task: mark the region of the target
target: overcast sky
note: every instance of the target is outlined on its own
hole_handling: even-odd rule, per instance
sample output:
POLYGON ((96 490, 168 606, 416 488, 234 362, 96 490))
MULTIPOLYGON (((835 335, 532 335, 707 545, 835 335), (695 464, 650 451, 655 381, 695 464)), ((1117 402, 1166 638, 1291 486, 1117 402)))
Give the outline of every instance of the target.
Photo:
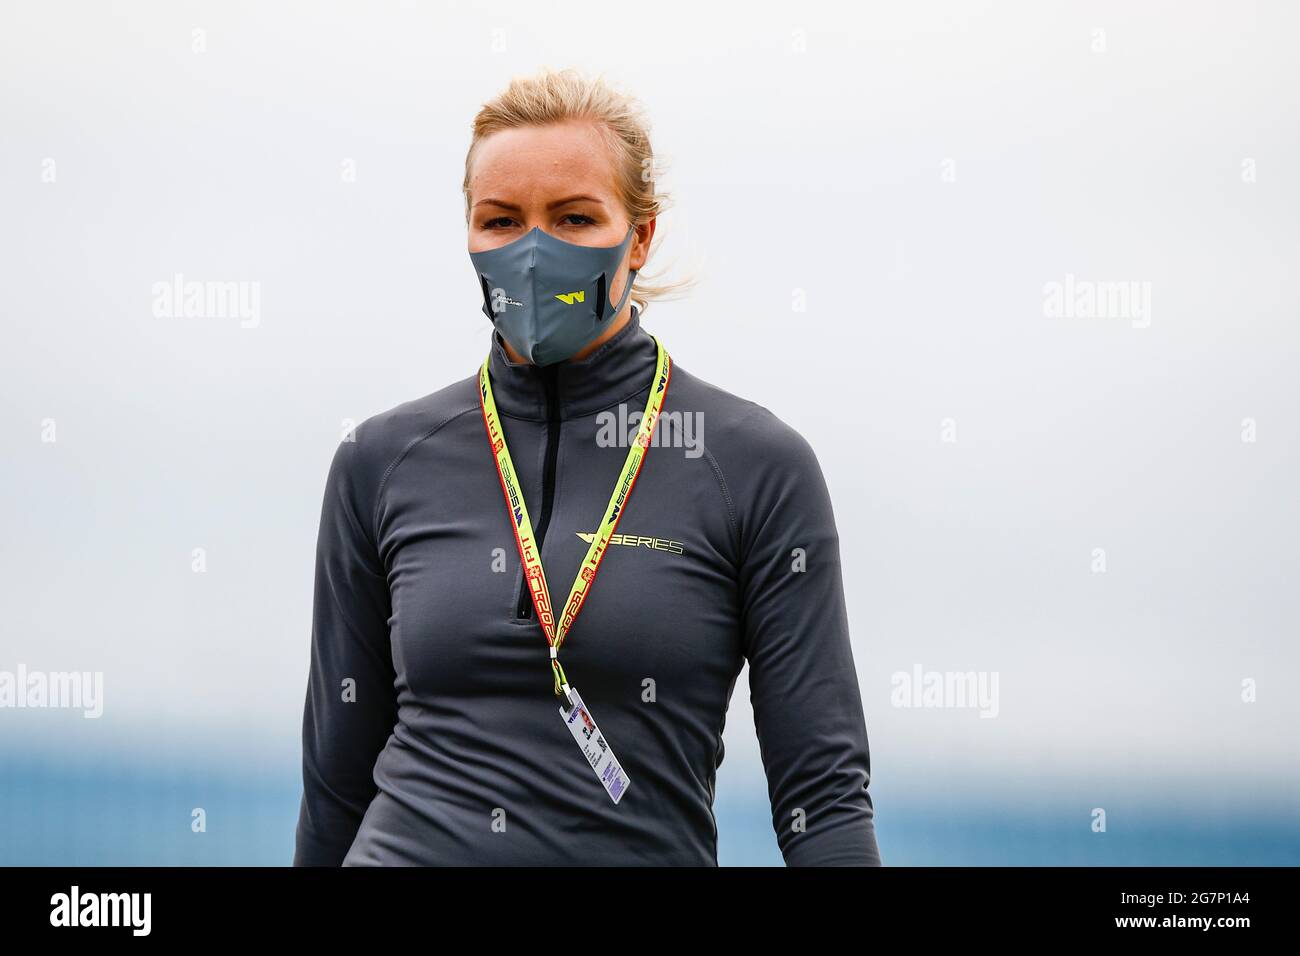
MULTIPOLYGON (((176 4, 6 3, 0 13, 0 496, 0 667, 104 672, 105 716, 0 712, 0 736, 170 745, 200 733, 247 751, 296 749, 306 680, 314 539, 326 467, 346 426, 474 372, 489 336, 467 254, 459 186, 473 112, 514 73, 567 64, 596 71, 643 99, 675 202, 650 265, 700 280, 686 300, 654 305, 644 319, 691 372, 770 408, 809 438, 825 470, 838 516, 855 652, 876 764, 999 767, 1049 777, 1100 764, 1171 776, 1201 767, 1268 768, 1263 777, 1297 777, 1299 397, 1300 61, 1293 50, 1300 12, 1288 3, 745 4, 743 16, 708 4, 588 5, 561 18, 550 4, 176 4), (998 673, 999 714, 891 707, 891 675, 914 670, 998 673), (155 286, 177 276, 258 290, 257 320, 156 315, 155 286), (1131 290, 1133 298, 1090 314, 1087 291, 1131 290), (1078 310, 1053 311, 1052 291, 1068 290, 1078 310), (1242 703, 1242 681, 1254 679, 1257 701, 1242 703)), ((743 683, 728 724, 728 760, 758 761, 743 683)))

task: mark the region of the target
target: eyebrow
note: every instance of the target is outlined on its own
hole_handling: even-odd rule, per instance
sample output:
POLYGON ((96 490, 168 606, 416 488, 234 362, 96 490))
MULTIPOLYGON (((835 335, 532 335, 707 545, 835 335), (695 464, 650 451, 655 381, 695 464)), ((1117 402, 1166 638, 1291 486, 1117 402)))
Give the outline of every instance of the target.
MULTIPOLYGON (((546 205, 547 210, 552 210, 579 201, 586 201, 595 203, 604 206, 603 202, 595 197, 583 194, 579 194, 551 202, 546 205)), ((486 198, 475 202, 474 206, 491 205, 518 212, 522 210, 520 206, 493 198, 486 198)))

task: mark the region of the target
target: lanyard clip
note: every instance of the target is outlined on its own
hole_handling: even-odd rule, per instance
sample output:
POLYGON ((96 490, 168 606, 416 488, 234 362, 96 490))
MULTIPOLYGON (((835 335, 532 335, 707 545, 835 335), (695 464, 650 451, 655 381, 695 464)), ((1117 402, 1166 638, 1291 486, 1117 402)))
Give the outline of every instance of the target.
POLYGON ((549 647, 554 680, 555 692, 557 696, 562 696, 565 700, 569 709, 573 708, 574 704, 569 683, 562 667, 558 661, 557 647, 553 644, 549 647))

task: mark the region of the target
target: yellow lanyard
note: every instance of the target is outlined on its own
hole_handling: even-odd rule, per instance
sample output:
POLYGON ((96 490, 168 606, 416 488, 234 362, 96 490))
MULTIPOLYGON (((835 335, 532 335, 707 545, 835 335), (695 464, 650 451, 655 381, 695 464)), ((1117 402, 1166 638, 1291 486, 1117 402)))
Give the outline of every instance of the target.
POLYGON ((479 374, 481 406, 486 429, 509 512, 519 553, 538 618, 549 646, 556 695, 569 699, 569 684, 558 659, 558 650, 572 626, 590 590, 610 539, 614 533, 644 460, 664 401, 671 372, 671 361, 660 340, 653 336, 657 348, 656 371, 636 437, 630 448, 621 473, 608 502, 599 528, 593 537, 557 624, 550 600, 550 594, 528 512, 501 426, 490 383, 489 360, 484 361, 479 374))

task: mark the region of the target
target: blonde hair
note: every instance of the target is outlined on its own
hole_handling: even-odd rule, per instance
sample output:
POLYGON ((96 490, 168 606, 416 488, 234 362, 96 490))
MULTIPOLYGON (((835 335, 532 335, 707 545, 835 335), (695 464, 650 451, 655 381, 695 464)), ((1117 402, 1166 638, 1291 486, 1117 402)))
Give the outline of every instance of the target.
MULTIPOLYGON (((608 86, 602 78, 591 79, 571 69, 557 71, 546 69, 533 76, 512 78, 507 88, 482 106, 473 122, 473 137, 466 157, 463 189, 468 223, 470 214, 470 174, 479 144, 486 137, 501 130, 529 126, 542 126, 573 120, 592 120, 605 142, 614 161, 616 192, 632 225, 639 225, 661 215, 670 205, 670 196, 656 189, 656 165, 643 112, 635 99, 608 86)), ((695 282, 689 278, 666 283, 638 272, 629 298, 643 314, 651 301, 678 297, 695 282)), ((659 243, 652 242, 651 255, 659 243)))

